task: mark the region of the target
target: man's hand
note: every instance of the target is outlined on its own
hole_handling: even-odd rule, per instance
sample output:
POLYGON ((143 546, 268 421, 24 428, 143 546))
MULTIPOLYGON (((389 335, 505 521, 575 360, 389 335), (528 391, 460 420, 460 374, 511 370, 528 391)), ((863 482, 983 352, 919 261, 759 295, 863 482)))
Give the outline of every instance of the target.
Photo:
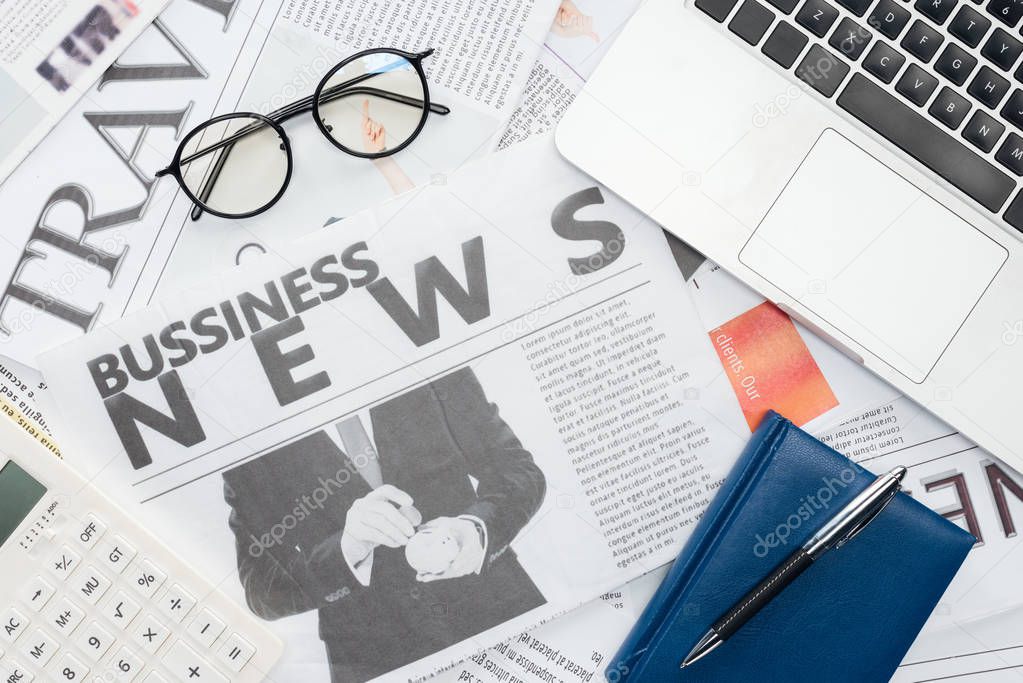
POLYGON ((425 527, 446 531, 458 541, 459 549, 458 553, 446 570, 438 573, 421 573, 417 575, 417 580, 425 583, 445 579, 458 578, 478 571, 484 558, 485 551, 475 524, 468 519, 448 517, 438 517, 427 523, 425 527))
POLYGON ((394 548, 404 546, 415 533, 413 525, 399 510, 397 506, 411 506, 413 502, 411 496, 392 485, 385 484, 354 501, 347 514, 341 540, 342 546, 346 551, 346 555, 352 562, 357 563, 369 555, 375 547, 382 545, 394 548))
POLYGON ((366 153, 380 153, 386 150, 386 130, 382 124, 374 120, 370 115, 370 104, 368 99, 364 99, 362 109, 362 124, 363 148, 366 153))

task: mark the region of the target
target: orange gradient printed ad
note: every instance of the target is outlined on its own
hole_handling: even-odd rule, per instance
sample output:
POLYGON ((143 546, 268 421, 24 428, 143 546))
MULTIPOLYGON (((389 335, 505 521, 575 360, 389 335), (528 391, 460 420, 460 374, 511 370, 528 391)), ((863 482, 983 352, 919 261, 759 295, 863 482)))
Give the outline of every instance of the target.
POLYGON ((790 318, 771 303, 765 302, 710 331, 709 335, 751 430, 755 429, 768 409, 772 409, 801 426, 838 405, 835 395, 790 318))

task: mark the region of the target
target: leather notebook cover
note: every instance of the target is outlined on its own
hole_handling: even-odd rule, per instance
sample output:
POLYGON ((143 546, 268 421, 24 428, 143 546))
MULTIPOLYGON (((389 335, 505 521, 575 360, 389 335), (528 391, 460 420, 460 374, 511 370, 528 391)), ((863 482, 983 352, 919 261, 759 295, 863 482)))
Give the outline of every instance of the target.
POLYGON ((817 681, 866 683, 889 680, 975 542, 973 536, 901 492, 877 518, 844 546, 826 553, 717 650, 682 671, 679 664, 708 627, 876 477, 771 411, 764 419, 651 602, 609 666, 606 675, 612 683, 650 681, 710 682, 741 681, 817 681))

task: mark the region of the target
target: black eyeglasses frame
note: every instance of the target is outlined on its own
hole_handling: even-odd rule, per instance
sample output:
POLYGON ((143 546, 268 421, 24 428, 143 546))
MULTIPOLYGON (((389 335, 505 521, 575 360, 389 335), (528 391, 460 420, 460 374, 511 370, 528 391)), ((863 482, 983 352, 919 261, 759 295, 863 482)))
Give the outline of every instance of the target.
MULTIPOLYGON (((266 115, 253 112, 234 112, 213 117, 196 126, 182 139, 169 165, 155 173, 155 177, 172 176, 194 205, 191 214, 192 221, 198 220, 204 212, 221 218, 240 219, 253 217, 271 208, 287 192, 293 173, 293 156, 291 143, 281 124, 301 114, 312 112, 315 123, 325 138, 336 147, 347 154, 360 158, 373 159, 388 157, 405 149, 420 135, 431 112, 440 115, 450 114, 450 107, 431 102, 427 77, 421 62, 435 52, 432 48, 416 53, 393 48, 371 48, 353 54, 338 63, 325 74, 312 94, 282 107, 266 115), (287 160, 287 170, 281 187, 274 197, 257 209, 242 213, 226 213, 211 208, 188 187, 181 172, 182 156, 190 140, 209 126, 233 118, 253 118, 272 128, 280 138, 287 160), (319 107, 325 86, 336 73, 351 63, 368 55, 382 53, 400 56, 412 65, 420 79, 423 91, 423 101, 371 88, 351 88, 360 81, 347 82, 333 87, 339 91, 344 90, 344 96, 362 93, 371 94, 422 108, 422 115, 417 126, 408 138, 399 145, 379 152, 364 152, 347 147, 336 140, 320 115, 319 107)), ((232 144, 233 140, 245 134, 244 129, 202 152, 206 154, 221 146, 232 144)), ((213 180, 206 186, 211 190, 227 155, 223 154, 218 160, 212 176, 213 180)))

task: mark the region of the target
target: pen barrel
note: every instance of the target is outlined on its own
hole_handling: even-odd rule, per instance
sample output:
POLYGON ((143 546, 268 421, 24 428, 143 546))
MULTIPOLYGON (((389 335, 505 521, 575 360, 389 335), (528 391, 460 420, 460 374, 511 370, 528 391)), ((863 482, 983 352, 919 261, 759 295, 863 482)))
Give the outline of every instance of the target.
POLYGON ((813 559, 804 550, 799 549, 778 566, 774 571, 736 603, 734 607, 717 621, 712 627, 722 639, 726 640, 737 631, 780 593, 807 568, 813 563, 813 559))

